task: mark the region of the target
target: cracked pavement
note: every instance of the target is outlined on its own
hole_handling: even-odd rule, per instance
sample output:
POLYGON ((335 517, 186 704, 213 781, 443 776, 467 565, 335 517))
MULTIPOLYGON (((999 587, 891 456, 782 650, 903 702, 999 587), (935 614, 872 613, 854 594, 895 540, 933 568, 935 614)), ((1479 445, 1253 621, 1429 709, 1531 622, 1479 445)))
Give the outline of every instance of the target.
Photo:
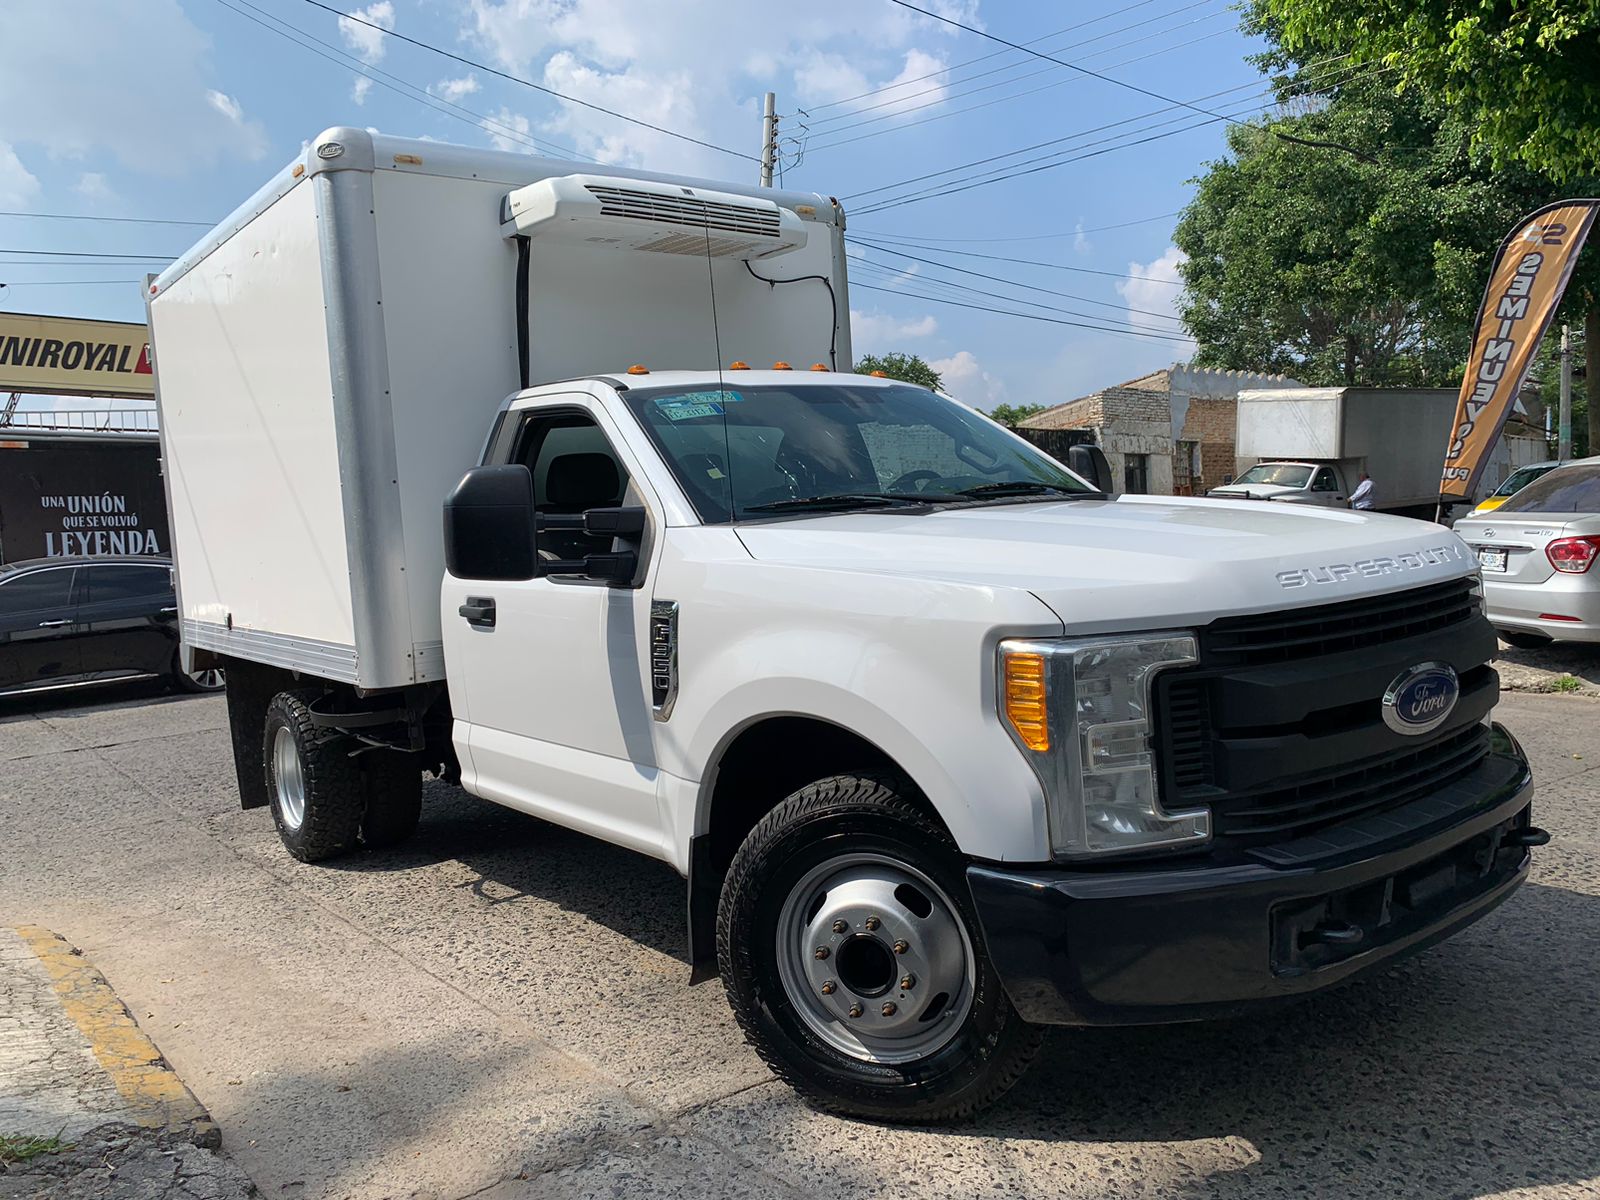
POLYGON ((405 847, 314 868, 283 853, 266 812, 238 810, 221 698, 165 698, 151 688, 0 701, 0 923, 49 925, 86 950, 223 1130, 225 1149, 269 1197, 889 1196, 1248 1197, 1298 1193, 1364 1197, 1590 1197, 1600 1192, 1600 902, 1600 702, 1579 696, 1508 695, 1499 712, 1536 760, 1538 822, 1556 834, 1520 895, 1460 936, 1392 970, 1265 1017, 1184 1027, 1052 1033, 1038 1064, 1009 1098, 970 1124, 946 1130, 893 1129, 821 1116, 800 1105, 742 1042, 717 983, 689 988, 682 944, 683 883, 667 866, 429 783, 420 833, 405 847))

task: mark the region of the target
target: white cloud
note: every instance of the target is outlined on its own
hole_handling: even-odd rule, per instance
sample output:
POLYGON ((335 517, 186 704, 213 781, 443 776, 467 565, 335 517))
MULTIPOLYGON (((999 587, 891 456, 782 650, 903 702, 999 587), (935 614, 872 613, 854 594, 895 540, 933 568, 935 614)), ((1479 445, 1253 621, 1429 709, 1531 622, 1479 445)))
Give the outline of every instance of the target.
POLYGON ((78 181, 73 186, 74 193, 93 206, 101 208, 110 208, 120 203, 120 198, 109 184, 105 174, 97 172, 88 172, 81 175, 78 181))
POLYGON ((206 98, 211 107, 229 120, 237 124, 243 121, 242 108, 236 99, 222 92, 215 90, 207 90, 206 98))
POLYGON ((1073 248, 1077 254, 1087 254, 1091 249, 1091 243, 1084 230, 1083 220, 1079 219, 1074 228, 1073 248))
POLYGON ((480 123, 488 135, 495 148, 505 151, 531 152, 531 148, 527 142, 510 135, 513 131, 526 137, 532 128, 528 117, 514 112, 507 107, 502 106, 499 111, 480 123))
POLYGON ((976 356, 967 350, 960 350, 953 355, 932 361, 929 365, 940 374, 945 392, 963 402, 987 411, 1005 400, 1007 393, 1005 384, 982 367, 976 356))
POLYGON ((469 72, 465 77, 443 80, 427 89, 432 93, 451 103, 458 103, 464 98, 480 91, 480 84, 474 73, 469 72))
POLYGON ((356 105, 364 105, 365 101, 373 86, 373 79, 364 75, 359 75, 354 81, 351 94, 352 99, 356 105))
POLYGON ((937 321, 932 315, 910 318, 902 318, 879 312, 869 312, 851 309, 850 318, 853 347, 856 353, 880 353, 900 349, 899 342, 932 336, 938 329, 937 321))
POLYGON ((9 143, 0 142, 0 201, 6 208, 19 210, 30 208, 40 193, 40 182, 23 164, 9 143))
POLYGON ((388 38, 380 31, 395 29, 395 10, 391 0, 378 0, 367 7, 354 9, 348 16, 341 16, 338 21, 340 35, 350 50, 368 64, 377 64, 386 54, 388 38))
POLYGON ((53 0, 9 0, 5 7, 5 36, 0 39, 0 142, 20 147, 38 147, 57 160, 96 158, 97 165, 113 157, 134 170, 172 176, 202 170, 225 158, 258 159, 267 151, 268 141, 262 126, 219 108, 208 98, 215 81, 212 42, 187 16, 177 0, 143 0, 138 4, 97 4, 89 14, 84 7, 53 0))
MULTIPOLYGON (((1125 320, 1135 328, 1171 334, 1183 332, 1180 326, 1162 316, 1177 317, 1176 304, 1182 289, 1171 285, 1182 282, 1179 268, 1186 260, 1186 256, 1177 246, 1170 246, 1159 257, 1146 264, 1129 262, 1128 272, 1133 278, 1117 282, 1116 289, 1130 309, 1141 310, 1127 313, 1125 320)), ((1175 356, 1182 357, 1187 346, 1192 354, 1193 343, 1172 343, 1175 356)))
MULTIPOLYGON (((889 4, 856 0, 816 0, 773 21, 770 7, 741 0, 702 0, 694 4, 665 4, 657 0, 467 0, 460 34, 499 67, 582 99, 752 156, 757 152, 761 93, 771 86, 779 95, 780 112, 793 114, 795 104, 833 99, 872 87, 875 81, 908 79, 939 69, 946 59, 938 47, 955 43, 953 30, 889 4)), ((535 127, 607 161, 646 165, 683 173, 742 177, 751 171, 733 158, 567 103, 552 117, 535 116, 535 127)), ((967 20, 977 0, 959 0, 939 6, 967 20)), ((912 93, 938 84, 932 80, 907 87, 912 93)), ((784 124, 785 133, 796 129, 792 116, 784 124)))

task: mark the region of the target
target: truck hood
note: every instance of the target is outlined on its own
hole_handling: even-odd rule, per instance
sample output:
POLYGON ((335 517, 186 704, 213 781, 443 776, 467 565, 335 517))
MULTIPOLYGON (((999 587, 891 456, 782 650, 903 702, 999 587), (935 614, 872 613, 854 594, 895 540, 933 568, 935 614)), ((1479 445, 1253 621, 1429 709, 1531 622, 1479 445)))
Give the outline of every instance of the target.
POLYGON ((1070 632, 1106 632, 1204 623, 1220 616, 1311 605, 1416 587, 1467 574, 1477 565, 1471 551, 1450 530, 1416 520, 1339 510, 1185 498, 1123 497, 1113 501, 1048 502, 914 513, 864 512, 738 525, 738 536, 756 560, 799 567, 1028 590, 1053 609, 1070 632))

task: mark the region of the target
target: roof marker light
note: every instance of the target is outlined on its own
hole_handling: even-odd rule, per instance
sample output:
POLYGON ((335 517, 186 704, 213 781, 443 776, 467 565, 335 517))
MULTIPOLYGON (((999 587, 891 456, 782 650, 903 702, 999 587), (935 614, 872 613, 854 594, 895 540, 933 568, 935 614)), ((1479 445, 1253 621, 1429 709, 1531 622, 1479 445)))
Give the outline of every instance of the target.
POLYGON ((819 362, 811 365, 809 370, 815 372, 825 372, 829 371, 829 367, 825 364, 819 362))
POLYGON ((786 361, 779 360, 774 362, 771 369, 775 371, 787 371, 792 369, 790 365, 786 361))
POLYGON ((634 364, 627 369, 627 374, 635 376, 646 375, 650 373, 649 369, 645 366, 641 364, 634 364))
POLYGON ((750 368, 747 362, 740 360, 735 360, 728 365, 728 370, 749 370, 750 368))
POLYGON ((875 370, 869 373, 870 377, 879 378, 889 378, 888 373, 882 370, 875 370))

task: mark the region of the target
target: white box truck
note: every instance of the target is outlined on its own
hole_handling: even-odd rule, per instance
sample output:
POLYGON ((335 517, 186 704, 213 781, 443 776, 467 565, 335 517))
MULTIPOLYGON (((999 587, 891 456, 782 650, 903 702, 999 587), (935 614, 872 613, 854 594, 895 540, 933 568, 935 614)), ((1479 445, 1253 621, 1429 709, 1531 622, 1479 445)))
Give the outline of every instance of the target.
POLYGON ((1046 1024, 1127 1024, 1206 1018, 1306 994, 1432 943, 1482 916, 1523 882, 1536 843, 1526 757, 1490 716, 1499 689, 1474 559, 1449 531, 1408 521, 1286 506, 1112 495, 1093 448, 1074 448, 1069 469, 963 405, 921 387, 851 373, 841 208, 828 198, 468 150, 335 127, 148 288, 185 639, 195 664, 224 667, 239 789, 244 806, 268 806, 288 851, 307 861, 397 842, 416 826, 422 774, 669 862, 687 877, 687 958, 697 978, 719 973, 746 1034, 773 1069, 819 1106, 880 1119, 935 1120, 974 1111, 1018 1078, 1046 1024))
MULTIPOLYGON (((1235 448, 1239 458, 1259 460, 1231 483, 1208 491, 1209 497, 1261 499, 1345 509, 1364 472, 1372 476, 1376 510, 1433 521, 1438 507, 1443 462, 1457 403, 1456 389, 1424 388, 1337 387, 1245 390, 1238 394, 1235 448)), ((1508 472, 1509 450, 1502 439, 1491 453, 1498 458, 1488 473, 1490 491, 1508 472)))

